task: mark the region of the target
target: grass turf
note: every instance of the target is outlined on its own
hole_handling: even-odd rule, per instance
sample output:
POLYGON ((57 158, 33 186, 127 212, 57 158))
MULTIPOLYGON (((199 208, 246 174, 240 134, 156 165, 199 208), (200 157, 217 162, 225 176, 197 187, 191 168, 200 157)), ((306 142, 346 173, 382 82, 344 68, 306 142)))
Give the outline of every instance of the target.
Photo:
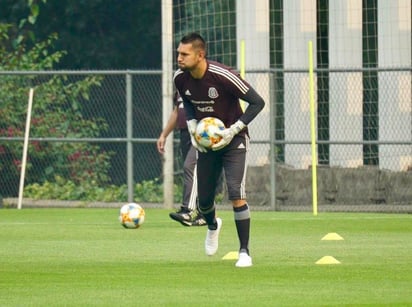
POLYGON ((214 257, 205 257, 203 245, 206 227, 186 228, 168 218, 168 211, 161 209, 146 209, 146 221, 139 230, 124 230, 117 221, 118 209, 0 209, 0 306, 113 306, 128 305, 151 306, 308 306, 361 305, 412 306, 412 215, 349 213, 320 213, 316 218, 309 213, 252 212, 251 252, 255 266, 249 268, 234 268, 235 260, 221 260, 224 255, 239 248, 232 211, 218 211, 223 220, 219 251, 214 257), (319 265, 315 262, 324 256, 332 256, 342 264, 319 265), (334 231, 345 239, 341 241, 323 241, 321 237, 334 231))

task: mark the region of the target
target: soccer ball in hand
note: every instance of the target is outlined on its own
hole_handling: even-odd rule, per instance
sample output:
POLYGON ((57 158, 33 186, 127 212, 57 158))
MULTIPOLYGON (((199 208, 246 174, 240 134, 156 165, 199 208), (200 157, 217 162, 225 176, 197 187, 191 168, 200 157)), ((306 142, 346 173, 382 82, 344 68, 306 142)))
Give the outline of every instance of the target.
POLYGON ((206 117, 199 121, 197 125, 195 133, 195 137, 198 143, 202 146, 206 148, 210 148, 221 140, 221 136, 216 134, 217 131, 221 131, 225 129, 224 123, 220 119, 213 117, 206 117))
POLYGON ((145 217, 145 212, 143 208, 138 204, 134 203, 130 203, 123 205, 120 210, 119 220, 122 226, 129 229, 134 229, 138 228, 144 223, 145 217))

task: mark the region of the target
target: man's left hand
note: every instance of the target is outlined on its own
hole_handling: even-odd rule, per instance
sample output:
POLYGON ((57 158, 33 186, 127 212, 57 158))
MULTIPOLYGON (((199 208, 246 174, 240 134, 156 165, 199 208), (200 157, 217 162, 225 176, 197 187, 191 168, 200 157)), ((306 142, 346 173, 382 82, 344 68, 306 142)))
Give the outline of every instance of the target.
POLYGON ((222 138, 218 143, 214 144, 211 148, 214 152, 215 151, 219 150, 225 147, 232 141, 233 137, 246 127, 246 126, 242 121, 238 120, 237 122, 232 125, 228 128, 221 131, 216 132, 216 134, 221 136, 222 138))

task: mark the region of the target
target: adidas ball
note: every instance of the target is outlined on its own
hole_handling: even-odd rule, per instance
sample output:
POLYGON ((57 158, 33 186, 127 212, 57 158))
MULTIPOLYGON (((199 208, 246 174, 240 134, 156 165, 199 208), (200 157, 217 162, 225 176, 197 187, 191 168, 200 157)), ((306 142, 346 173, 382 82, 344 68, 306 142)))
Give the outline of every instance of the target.
POLYGON ((119 219, 120 222, 123 227, 130 229, 134 229, 138 228, 144 223, 145 217, 145 212, 144 210, 139 204, 135 203, 129 203, 124 205, 123 205, 120 210, 119 219))
POLYGON ((206 148, 210 148, 221 140, 221 136, 216 134, 217 131, 220 131, 226 129, 223 123, 220 119, 213 117, 206 117, 199 121, 197 125, 195 133, 195 137, 198 143, 202 146, 206 148))

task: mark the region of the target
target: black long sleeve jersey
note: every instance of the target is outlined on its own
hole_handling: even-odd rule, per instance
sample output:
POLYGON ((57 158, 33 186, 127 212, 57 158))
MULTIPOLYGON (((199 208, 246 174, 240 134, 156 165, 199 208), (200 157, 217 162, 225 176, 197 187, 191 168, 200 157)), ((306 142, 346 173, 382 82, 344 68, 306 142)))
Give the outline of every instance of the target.
POLYGON ((263 99, 246 81, 242 79, 238 73, 229 67, 217 62, 207 60, 207 69, 204 75, 201 79, 194 79, 188 71, 177 70, 174 75, 174 79, 175 86, 183 100, 187 119, 189 120, 193 119, 200 120, 205 117, 216 117, 223 121, 227 128, 238 120, 240 120, 247 125, 252 121, 263 108, 265 103, 263 99), (249 104, 243 113, 240 103, 240 99, 245 101, 249 104))

